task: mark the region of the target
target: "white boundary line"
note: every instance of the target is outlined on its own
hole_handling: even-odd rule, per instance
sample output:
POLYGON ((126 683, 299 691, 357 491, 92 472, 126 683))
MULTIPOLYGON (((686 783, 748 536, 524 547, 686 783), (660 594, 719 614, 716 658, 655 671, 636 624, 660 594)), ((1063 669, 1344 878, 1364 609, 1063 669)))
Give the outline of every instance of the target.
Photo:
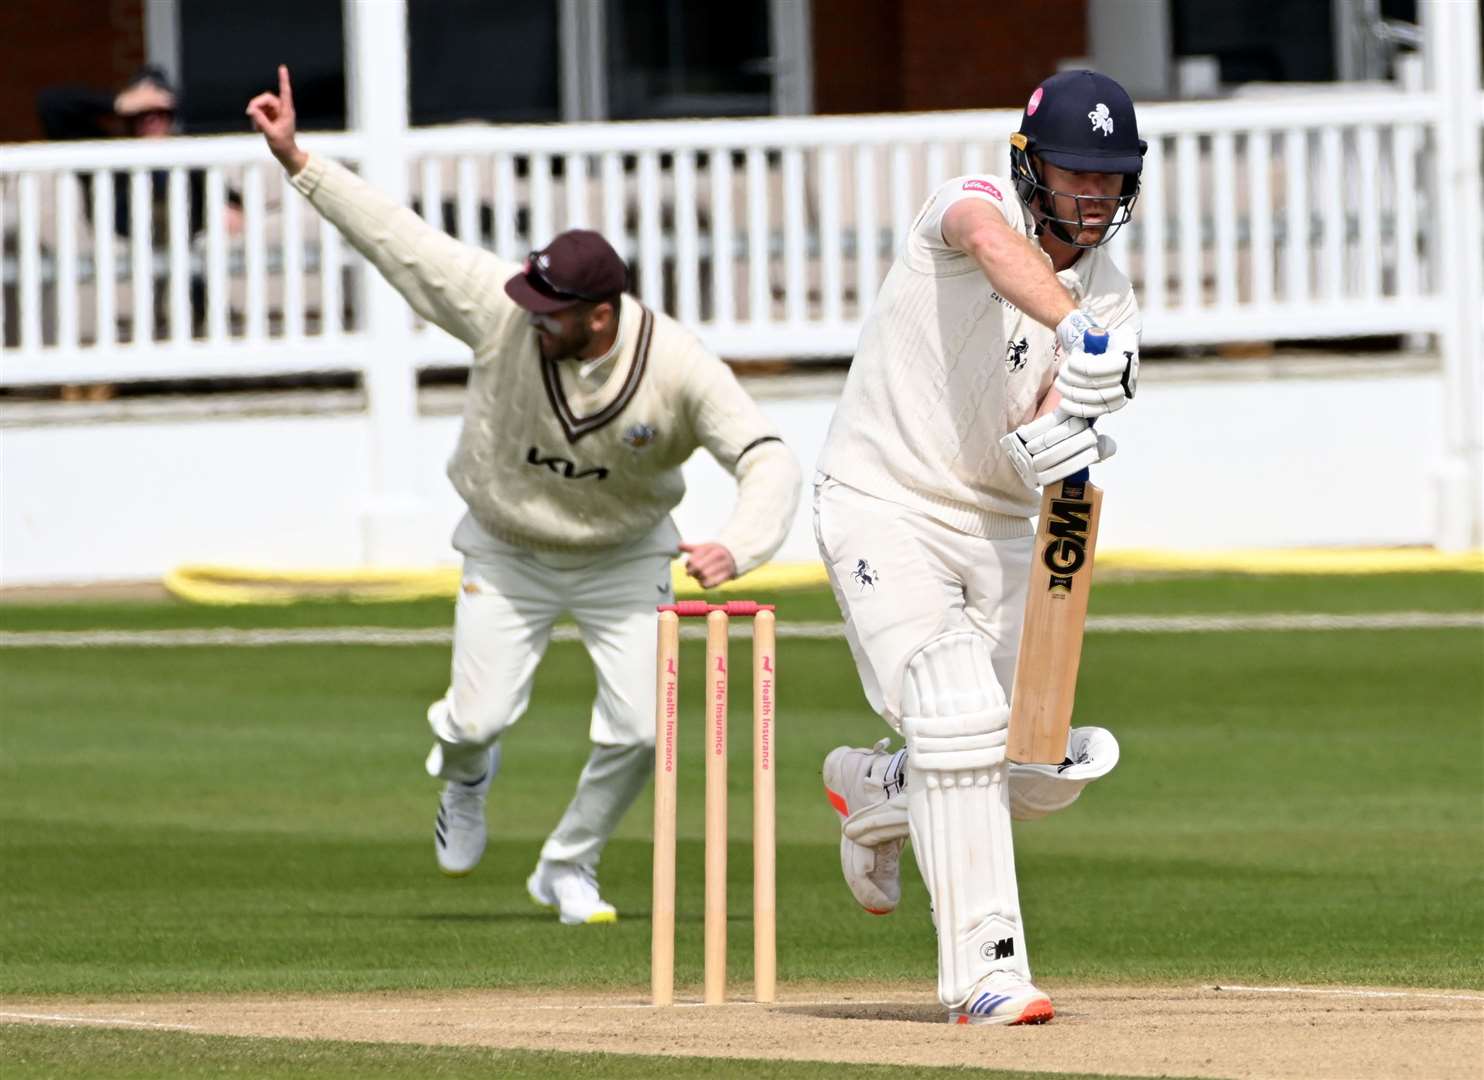
MULTIPOLYGON (((407 646, 451 644, 453 632, 448 628, 389 628, 351 626, 326 628, 117 630, 49 631, 25 632, 0 631, 0 648, 107 648, 333 646, 407 646)), ((1183 634, 1187 633, 1375 631, 1427 629, 1484 629, 1484 612, 1446 613, 1415 611, 1313 615, 1308 613, 1096 616, 1087 619, 1088 633, 1183 634)), ((833 640, 843 636, 843 624, 836 622, 783 622, 777 626, 778 637, 833 640)), ((580 641, 580 632, 572 625, 555 626, 550 639, 560 643, 580 641)), ((688 624, 682 628, 686 638, 704 637, 703 626, 688 624)), ((740 620, 734 629, 738 637, 750 637, 751 624, 740 620)))
POLYGON ((75 1024, 94 1024, 108 1026, 134 1026, 158 1029, 192 1031, 201 1029, 191 1025, 173 1024, 115 1018, 101 1018, 48 1014, 36 1014, 16 1012, 0 1012, 0 1018, 75 1024))
POLYGON ((1484 1003, 1484 996, 1478 995, 1430 993, 1423 991, 1387 991, 1340 988, 1268 987, 1258 987, 1235 985, 1217 985, 1201 988, 1222 992, 1267 993, 1274 994, 1297 994, 1373 998, 1414 998, 1479 1002, 1484 1003))

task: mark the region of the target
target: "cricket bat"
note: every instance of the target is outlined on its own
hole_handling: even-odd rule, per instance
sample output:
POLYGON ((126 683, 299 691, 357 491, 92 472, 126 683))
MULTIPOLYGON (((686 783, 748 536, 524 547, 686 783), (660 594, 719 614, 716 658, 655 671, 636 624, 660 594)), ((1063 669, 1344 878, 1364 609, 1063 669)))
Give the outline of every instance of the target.
POLYGON ((1020 763, 1061 764, 1065 756, 1073 709, 1103 492, 1091 483, 1086 469, 1045 487, 1042 501, 1012 695, 1007 750, 1008 759, 1020 763))

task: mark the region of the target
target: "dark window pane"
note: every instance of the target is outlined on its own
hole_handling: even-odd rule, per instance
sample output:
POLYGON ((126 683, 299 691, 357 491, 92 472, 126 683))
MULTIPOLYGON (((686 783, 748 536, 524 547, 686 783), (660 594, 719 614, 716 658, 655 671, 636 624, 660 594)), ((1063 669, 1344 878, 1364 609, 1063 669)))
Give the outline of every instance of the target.
POLYGON ((222 3, 217 0, 179 0, 181 50, 181 120, 186 131, 194 133, 242 132, 250 128, 243 109, 252 94, 277 88, 276 66, 282 62, 290 67, 299 122, 302 129, 342 129, 345 122, 342 13, 340 0, 252 0, 251 4, 222 3))
POLYGON ((434 124, 461 120, 546 121, 560 118, 559 74, 558 5, 550 0, 445 0, 413 0, 409 5, 411 119, 414 124, 434 124))
POLYGON ((1222 83, 1258 81, 1328 81, 1335 77, 1333 29, 1329 4, 1308 0, 1265 0, 1260 5, 1247 0, 1175 0, 1172 4, 1174 51, 1177 56, 1212 55, 1219 58, 1222 83))
POLYGON ((772 64, 767 0, 738 0, 721 6, 678 0, 607 0, 606 25, 610 62, 609 113, 615 119, 734 115, 765 115, 771 112, 772 64))

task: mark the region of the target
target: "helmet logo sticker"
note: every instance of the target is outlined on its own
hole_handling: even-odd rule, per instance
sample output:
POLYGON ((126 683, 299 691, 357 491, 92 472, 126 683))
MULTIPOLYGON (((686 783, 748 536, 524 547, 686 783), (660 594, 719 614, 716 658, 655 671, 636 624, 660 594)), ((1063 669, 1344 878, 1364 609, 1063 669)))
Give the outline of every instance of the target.
POLYGON ((1029 99, 1026 109, 1027 116, 1031 116, 1035 114, 1042 100, 1043 92, 1042 87, 1037 87, 1029 99))
POLYGON ((1094 131, 1101 131, 1104 137, 1112 134, 1114 130, 1114 124, 1113 119, 1106 104, 1099 102, 1095 108, 1087 114, 1091 122, 1094 131))

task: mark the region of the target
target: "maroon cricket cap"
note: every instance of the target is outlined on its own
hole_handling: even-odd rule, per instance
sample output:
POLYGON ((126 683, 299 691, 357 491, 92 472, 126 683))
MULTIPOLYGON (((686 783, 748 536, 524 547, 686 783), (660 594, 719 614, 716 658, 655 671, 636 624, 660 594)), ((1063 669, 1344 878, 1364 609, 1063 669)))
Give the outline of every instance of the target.
POLYGON ((623 292, 627 283, 628 273, 625 263, 602 235, 592 230, 574 229, 559 234, 544 249, 532 252, 520 272, 509 279, 504 286, 506 292, 520 307, 537 314, 550 314, 581 303, 607 300, 623 292))

